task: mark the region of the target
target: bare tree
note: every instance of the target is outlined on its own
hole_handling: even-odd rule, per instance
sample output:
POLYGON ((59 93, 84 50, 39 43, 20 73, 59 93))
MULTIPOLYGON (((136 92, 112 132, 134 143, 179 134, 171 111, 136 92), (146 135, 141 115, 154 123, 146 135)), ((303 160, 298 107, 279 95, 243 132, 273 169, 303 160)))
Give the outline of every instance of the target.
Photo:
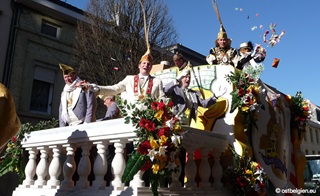
MULTIPOLYGON (((74 58, 75 64, 79 66, 78 71, 80 76, 90 82, 94 82, 103 85, 109 85, 120 81, 128 74, 138 74, 138 63, 141 57, 146 51, 146 45, 144 37, 144 26, 142 10, 138 0, 91 0, 86 13, 88 20, 87 22, 79 22, 76 36, 76 40, 74 54, 74 58)), ((168 14, 168 6, 161 0, 144 0, 143 3, 146 14, 147 22, 152 17, 149 33, 149 42, 153 50, 152 53, 155 63, 160 62, 166 56, 165 51, 160 49, 173 44, 177 42, 177 35, 172 23, 172 19, 168 14)))

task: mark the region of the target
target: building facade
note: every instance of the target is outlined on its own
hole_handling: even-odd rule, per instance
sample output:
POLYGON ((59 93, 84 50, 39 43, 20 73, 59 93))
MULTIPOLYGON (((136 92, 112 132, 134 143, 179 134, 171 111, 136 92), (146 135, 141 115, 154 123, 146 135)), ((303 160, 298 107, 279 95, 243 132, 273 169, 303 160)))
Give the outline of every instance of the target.
POLYGON ((77 8, 58 0, 39 1, 29 0, 5 0, 1 2, 1 8, 5 8, 0 16, 1 25, 3 24, 7 27, 1 29, 1 43, 8 47, 2 47, 0 54, 1 66, 0 64, 1 82, 8 87, 13 94, 18 114, 22 123, 29 122, 37 122, 58 117, 58 109, 60 102, 60 93, 64 85, 64 83, 58 63, 72 64, 72 53, 75 36, 77 21, 84 20, 83 11, 77 8))

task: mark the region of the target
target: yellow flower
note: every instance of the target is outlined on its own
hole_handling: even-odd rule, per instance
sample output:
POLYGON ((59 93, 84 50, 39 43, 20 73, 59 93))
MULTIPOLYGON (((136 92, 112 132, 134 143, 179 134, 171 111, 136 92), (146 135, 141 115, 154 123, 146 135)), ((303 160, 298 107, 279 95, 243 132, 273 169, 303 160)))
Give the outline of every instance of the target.
POLYGON ((244 106, 240 109, 245 112, 249 110, 249 107, 245 106, 244 106))
POLYGON ((167 142, 168 137, 164 136, 166 135, 161 135, 159 141, 159 142, 161 146, 167 142))
POLYGON ((250 174, 251 176, 252 172, 252 171, 248 169, 247 169, 245 173, 246 174, 250 174))
POLYGON ((175 132, 176 131, 180 131, 182 128, 179 123, 176 123, 173 128, 175 132))
POLYGON ((156 174, 158 173, 159 169, 159 165, 157 164, 153 164, 152 169, 153 169, 153 173, 156 174))
POLYGON ((258 165, 258 163, 253 161, 252 163, 251 163, 254 168, 256 168, 258 165))
POLYGON ((162 114, 163 116, 164 111, 161 110, 157 112, 154 116, 159 122, 162 118, 162 114))
POLYGON ((156 140, 155 141, 153 137, 150 137, 149 139, 151 147, 154 149, 158 149, 159 147, 159 145, 156 140))

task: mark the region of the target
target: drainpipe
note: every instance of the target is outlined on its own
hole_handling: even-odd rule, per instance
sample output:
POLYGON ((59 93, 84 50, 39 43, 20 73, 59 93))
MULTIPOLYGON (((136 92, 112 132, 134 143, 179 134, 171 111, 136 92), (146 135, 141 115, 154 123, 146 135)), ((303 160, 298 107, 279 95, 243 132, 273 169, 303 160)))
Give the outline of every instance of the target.
POLYGON ((11 0, 11 8, 13 13, 10 27, 9 40, 8 42, 6 56, 4 68, 2 83, 8 88, 9 88, 11 75, 12 70, 14 50, 16 41, 17 31, 17 27, 20 14, 20 9, 21 11, 20 5, 14 2, 16 0, 11 0))

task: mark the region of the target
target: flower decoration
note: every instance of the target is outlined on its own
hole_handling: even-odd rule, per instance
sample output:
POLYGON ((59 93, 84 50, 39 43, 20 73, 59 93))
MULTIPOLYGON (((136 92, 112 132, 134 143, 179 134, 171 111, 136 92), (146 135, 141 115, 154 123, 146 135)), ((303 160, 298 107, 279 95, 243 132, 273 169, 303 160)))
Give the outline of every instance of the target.
POLYGON ((234 159, 234 163, 233 167, 230 167, 225 170, 223 176, 223 181, 226 186, 230 188, 235 194, 240 196, 249 195, 267 195, 265 186, 268 186, 268 179, 265 172, 260 164, 252 160, 248 153, 245 149, 243 155, 237 154, 235 150, 230 146, 228 147, 231 151, 234 159))
POLYGON ((259 76, 262 72, 261 67, 257 70, 250 68, 243 71, 236 69, 232 72, 226 76, 226 80, 234 85, 234 89, 231 93, 232 97, 231 109, 230 111, 231 113, 238 108, 242 113, 245 130, 246 131, 254 124, 255 126, 255 119, 256 121, 255 113, 258 107, 264 108, 260 101, 260 97, 259 95, 262 91, 258 83, 259 76))
POLYGON ((309 119, 311 118, 311 114, 310 107, 309 108, 310 103, 309 101, 304 99, 302 95, 301 91, 296 93, 296 96, 292 97, 290 95, 286 98, 288 98, 290 102, 291 120, 294 125, 294 126, 298 128, 298 134, 299 140, 301 137, 301 132, 305 130, 306 123, 307 119, 309 119))
POLYGON ((179 166, 180 166, 179 158, 181 146, 181 137, 180 135, 183 131, 177 118, 172 115, 173 102, 164 103, 148 96, 134 104, 127 104, 125 100, 119 106, 126 123, 130 123, 131 122, 136 129, 137 138, 134 142, 135 146, 135 150, 130 156, 123 175, 122 178, 122 182, 128 182, 132 180, 134 175, 140 170, 144 171, 151 170, 150 182, 152 191, 154 195, 158 195, 157 189, 160 183, 164 180, 171 182, 171 174, 180 170, 179 166))
POLYGON ((26 164, 28 160, 28 155, 25 155, 22 146, 22 142, 26 141, 28 139, 29 135, 32 131, 39 130, 56 127, 58 124, 58 120, 52 119, 53 120, 45 121, 41 121, 37 124, 34 126, 29 123, 23 124, 21 125, 20 132, 9 141, 6 147, 6 149, 4 155, 0 157, 0 177, 10 172, 15 172, 19 175, 20 179, 19 178, 20 184, 25 178, 25 172, 24 174, 26 164))

